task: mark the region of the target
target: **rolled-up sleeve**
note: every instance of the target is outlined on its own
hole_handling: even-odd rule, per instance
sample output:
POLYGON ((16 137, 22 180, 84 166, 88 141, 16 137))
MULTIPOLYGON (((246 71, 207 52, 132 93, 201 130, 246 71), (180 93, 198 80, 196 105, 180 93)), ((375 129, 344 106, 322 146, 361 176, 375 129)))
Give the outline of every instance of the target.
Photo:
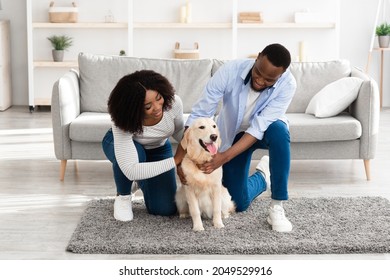
POLYGON ((192 111, 185 125, 188 126, 196 119, 202 117, 213 117, 215 114, 219 104, 225 93, 228 86, 229 76, 230 74, 227 67, 225 66, 220 68, 208 82, 204 90, 201 98, 196 102, 192 108, 192 111))

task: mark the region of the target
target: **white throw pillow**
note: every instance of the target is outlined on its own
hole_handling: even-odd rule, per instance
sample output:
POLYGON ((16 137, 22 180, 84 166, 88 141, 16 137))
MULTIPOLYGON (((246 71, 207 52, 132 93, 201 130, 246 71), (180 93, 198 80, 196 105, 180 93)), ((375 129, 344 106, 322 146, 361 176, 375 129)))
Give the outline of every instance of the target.
POLYGON ((305 113, 314 115, 319 118, 323 118, 335 116, 341 112, 345 109, 356 99, 363 80, 359 78, 353 77, 346 77, 335 81, 327 85, 323 88, 315 95, 311 99, 306 109, 305 113))

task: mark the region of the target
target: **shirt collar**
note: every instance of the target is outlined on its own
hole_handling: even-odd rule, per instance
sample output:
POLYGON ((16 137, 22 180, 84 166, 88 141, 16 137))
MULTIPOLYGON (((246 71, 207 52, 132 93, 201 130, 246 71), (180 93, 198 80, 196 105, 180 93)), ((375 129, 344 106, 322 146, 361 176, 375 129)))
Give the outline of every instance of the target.
POLYGON ((251 73, 253 68, 253 66, 247 74, 244 80, 244 83, 245 85, 250 81, 251 77, 251 73))
POLYGON ((242 72, 242 77, 244 81, 244 85, 248 85, 246 84, 250 81, 251 77, 251 73, 254 65, 254 63, 251 65, 250 65, 244 69, 243 74, 242 72))

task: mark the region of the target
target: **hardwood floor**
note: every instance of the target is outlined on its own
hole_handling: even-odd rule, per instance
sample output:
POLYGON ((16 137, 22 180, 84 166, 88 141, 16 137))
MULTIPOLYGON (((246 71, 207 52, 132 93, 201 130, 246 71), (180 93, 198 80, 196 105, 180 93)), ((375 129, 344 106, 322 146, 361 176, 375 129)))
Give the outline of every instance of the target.
MULTIPOLYGON (((182 255, 176 256, 146 255, 79 255, 65 252, 66 246, 88 201, 92 199, 113 196, 115 192, 109 161, 69 161, 64 182, 59 182, 59 162, 54 155, 51 130, 51 117, 49 108, 37 108, 34 113, 30 113, 27 107, 13 107, 0 113, 0 259, 7 260, 34 259, 199 259, 390 259, 390 254, 354 255, 292 255, 216 256, 182 255)), ((291 197, 352 196, 380 196, 390 199, 390 181, 387 173, 390 169, 390 108, 382 108, 380 123, 380 135, 376 157, 371 163, 371 181, 366 181, 363 160, 292 161, 289 191, 291 197)))

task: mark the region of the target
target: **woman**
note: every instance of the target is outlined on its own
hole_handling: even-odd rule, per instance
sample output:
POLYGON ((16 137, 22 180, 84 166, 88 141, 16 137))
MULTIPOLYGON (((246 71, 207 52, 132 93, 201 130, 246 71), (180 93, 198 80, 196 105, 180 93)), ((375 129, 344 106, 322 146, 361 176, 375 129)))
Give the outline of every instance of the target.
POLYGON ((184 122, 183 117, 183 107, 181 99, 174 92, 174 88, 167 79, 160 74, 150 70, 141 70, 125 76, 121 78, 111 93, 108 100, 108 111, 113 122, 112 126, 106 134, 102 142, 103 149, 106 156, 112 163, 114 178, 117 190, 117 194, 114 204, 114 218, 120 221, 129 221, 133 219, 131 199, 131 188, 135 180, 143 192, 145 202, 148 212, 155 215, 173 215, 177 211, 174 199, 176 188, 175 166, 180 162, 183 155, 177 154, 173 157, 172 149, 168 137, 173 136, 178 142, 182 138, 184 122))

